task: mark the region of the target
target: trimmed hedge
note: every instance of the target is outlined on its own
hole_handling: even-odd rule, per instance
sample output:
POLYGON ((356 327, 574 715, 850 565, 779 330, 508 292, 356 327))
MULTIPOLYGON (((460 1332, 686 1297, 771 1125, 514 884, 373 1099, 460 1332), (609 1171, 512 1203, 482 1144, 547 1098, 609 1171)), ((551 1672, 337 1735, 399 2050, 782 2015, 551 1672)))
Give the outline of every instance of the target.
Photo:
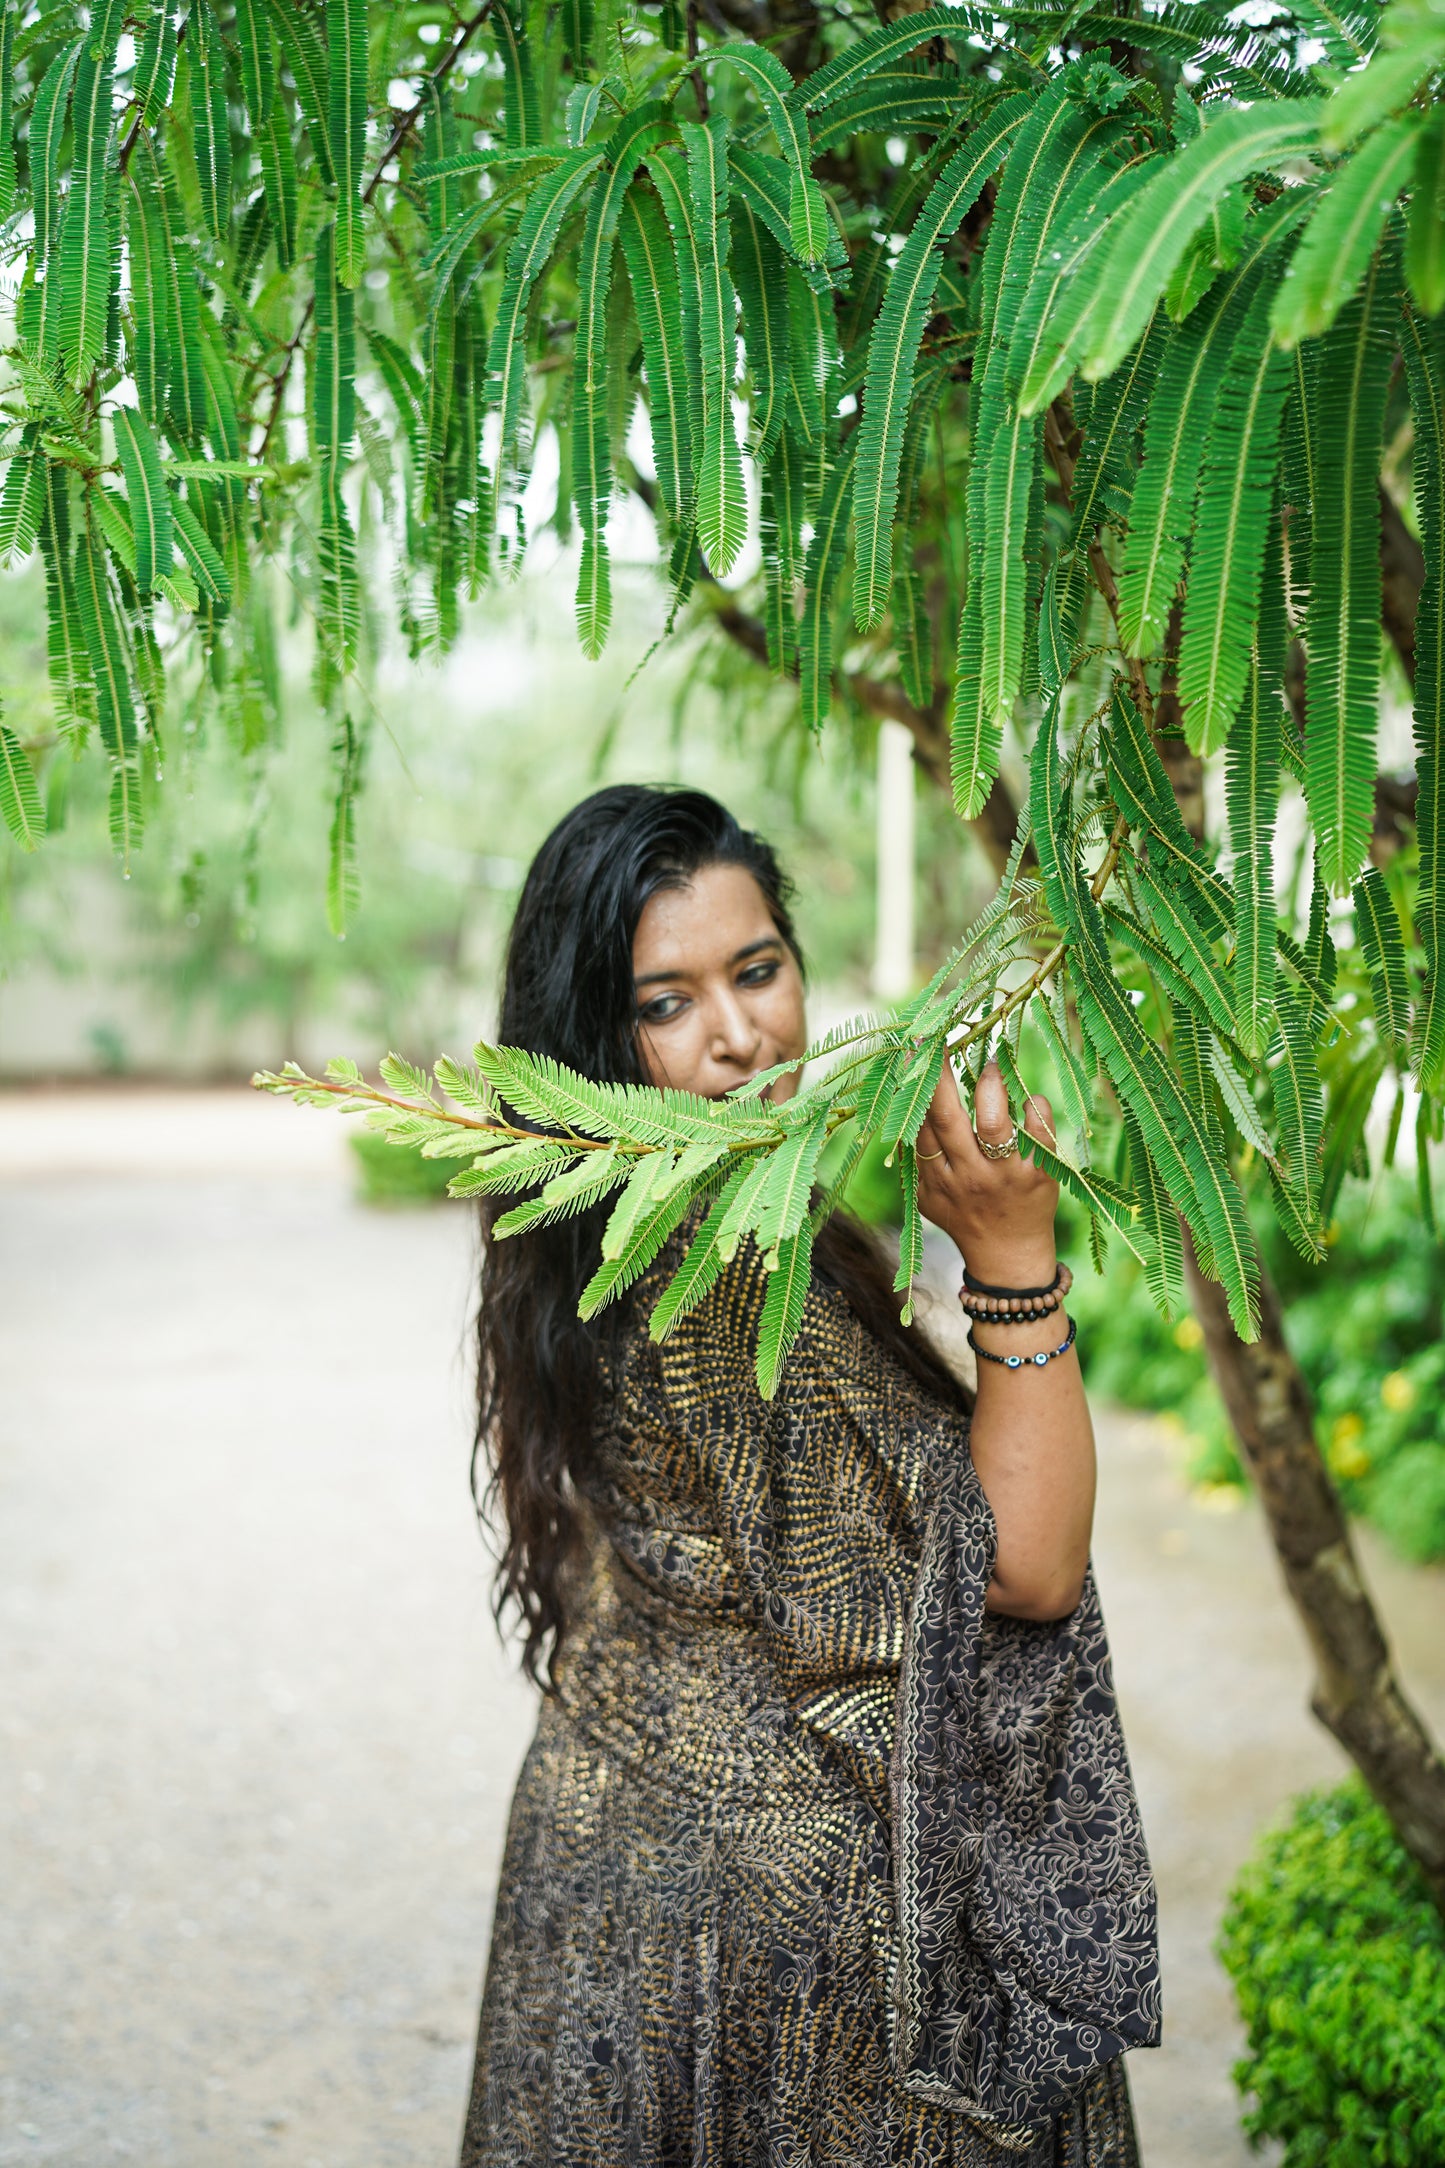
POLYGON ((1243 2126, 1252 2139, 1284 2142, 1283 2168, 1440 2168, 1445 2161, 1445 1927, 1383 1813, 1355 1778, 1333 1789, 1305 1794, 1284 1824, 1264 1834, 1235 1882, 1221 1928, 1218 1951, 1231 1977, 1250 2048, 1233 2073, 1246 2102, 1243 2126))

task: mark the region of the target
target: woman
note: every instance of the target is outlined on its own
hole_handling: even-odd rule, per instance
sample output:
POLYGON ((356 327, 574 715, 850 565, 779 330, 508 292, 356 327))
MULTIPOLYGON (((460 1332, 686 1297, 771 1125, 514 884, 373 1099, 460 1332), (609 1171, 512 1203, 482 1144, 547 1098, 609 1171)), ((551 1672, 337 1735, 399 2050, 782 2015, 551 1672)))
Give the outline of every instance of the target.
MULTIPOLYGON (((514 1802, 483 2004, 462 2168, 1017 2168, 1132 2168, 1138 2159, 1120 2050, 1159 2036, 1153 1894, 1087 1561, 1094 1486, 1092 1434, 1053 1256, 1054 1183, 1014 1148, 1002 1081, 991 1066, 978 1082, 973 1130, 947 1067, 918 1142, 922 1209, 959 1244, 975 1282, 1029 1292, 1011 1321, 974 1324, 980 1383, 972 1402, 899 1312, 886 1269, 863 1234, 837 1215, 820 1231, 803 1329, 773 1402, 760 1398, 752 1368, 764 1263, 751 1243, 660 1347, 646 1320, 695 1223, 688 1222, 625 1302, 583 1327, 575 1301, 597 1258, 598 1213, 489 1247, 482 1297, 479 1451, 489 1454, 505 1532, 498 1600, 520 1610, 528 1670, 550 1688, 514 1802)), ((771 850, 702 793, 626 787, 600 791, 561 821, 532 864, 511 934, 499 1036, 592 1075, 721 1095, 804 1051, 803 972, 784 881, 771 850)))

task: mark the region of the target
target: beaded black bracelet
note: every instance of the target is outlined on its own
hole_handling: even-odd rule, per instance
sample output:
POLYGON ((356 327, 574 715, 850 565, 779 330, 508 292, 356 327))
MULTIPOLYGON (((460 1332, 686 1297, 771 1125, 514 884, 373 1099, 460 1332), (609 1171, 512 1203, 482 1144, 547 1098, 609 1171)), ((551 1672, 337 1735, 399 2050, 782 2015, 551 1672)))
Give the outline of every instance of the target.
POLYGON ((974 1278, 965 1265, 963 1273, 963 1286, 969 1293, 1000 1298, 1027 1300, 1037 1299, 1052 1294, 1058 1289, 1064 1269, 1061 1261, 1056 1267, 1054 1279, 1045 1287, 1031 1288, 1020 1288, 990 1285, 974 1278))
POLYGON ((1028 1355, 999 1355, 978 1346, 970 1333, 970 1340, 977 1358, 1014 1370, 1028 1366, 1044 1367, 1050 1361, 1066 1353, 1075 1342, 1076 1334, 1076 1322, 1070 1318, 1068 1334, 1065 1339, 1057 1348, 1028 1355))
POLYGON ((959 1300, 965 1314, 971 1318, 1008 1324, 1034 1322, 1061 1310, 1073 1283, 1073 1276, 1068 1265, 1060 1264, 1052 1287, 1041 1292, 1030 1291, 976 1292, 967 1285, 961 1290, 959 1300))

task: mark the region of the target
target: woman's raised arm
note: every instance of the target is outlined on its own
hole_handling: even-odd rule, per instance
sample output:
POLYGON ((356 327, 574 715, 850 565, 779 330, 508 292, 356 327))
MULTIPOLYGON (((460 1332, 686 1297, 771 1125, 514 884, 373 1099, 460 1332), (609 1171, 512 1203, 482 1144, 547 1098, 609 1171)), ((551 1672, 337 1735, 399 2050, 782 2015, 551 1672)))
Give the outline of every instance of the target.
MULTIPOLYGON (((975 1320, 972 1334, 980 1360, 971 1442, 974 1465, 998 1526, 998 1551, 987 1601, 990 1609, 1028 1619, 1058 1619, 1073 1610, 1079 1601, 1088 1560, 1095 1493, 1094 1437, 1076 1352, 1072 1347, 1039 1366, 1030 1360, 1013 1369, 987 1359, 989 1355, 1030 1357, 1058 1349, 1067 1329, 1061 1308, 1037 1320, 1004 1324, 975 1320)), ((1027 1289, 1048 1287, 1057 1270, 1054 1225, 1059 1186, 1038 1165, 1016 1154, 991 1159, 979 1144, 1004 1144, 1013 1127, 998 1065, 989 1061, 979 1078, 972 1125, 947 1064, 918 1140, 920 1209, 958 1244, 971 1277, 997 1287, 1027 1289)), ((1049 1101, 1031 1098, 1025 1128, 1046 1142, 1054 1135, 1049 1101)))

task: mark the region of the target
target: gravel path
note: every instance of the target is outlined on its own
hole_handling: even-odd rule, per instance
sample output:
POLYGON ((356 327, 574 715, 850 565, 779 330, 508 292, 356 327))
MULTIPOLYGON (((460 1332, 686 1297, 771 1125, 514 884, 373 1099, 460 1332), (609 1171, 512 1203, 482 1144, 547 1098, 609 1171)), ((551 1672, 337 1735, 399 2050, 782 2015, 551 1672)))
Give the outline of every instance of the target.
MULTIPOLYGON (((0 1740, 10 1780, 0 1789, 0 2160, 89 2168, 131 2157, 153 2168, 449 2168, 459 2131, 492 1888, 511 1783, 533 1707, 496 1645, 466 1489, 466 1331, 474 1237, 463 1209, 370 1213, 351 1202, 337 1123, 237 1094, 44 1097, 0 1094, 0 1740)), ((1228 2067, 1237 2047, 1226 1987, 1208 1952, 1222 1889, 1257 1825, 1294 1788, 1334 1772, 1338 1758, 1303 1712, 1305 1665, 1253 1512, 1206 1516, 1182 1494, 1157 1425, 1109 1418, 1101 1423, 1104 1479, 1096 1556, 1164 1906, 1169 2044, 1133 2065, 1148 2168, 1243 2168, 1228 2067)), ((1442 1578, 1389 1567, 1371 1559, 1420 1699, 1445 1720, 1442 1578)))

